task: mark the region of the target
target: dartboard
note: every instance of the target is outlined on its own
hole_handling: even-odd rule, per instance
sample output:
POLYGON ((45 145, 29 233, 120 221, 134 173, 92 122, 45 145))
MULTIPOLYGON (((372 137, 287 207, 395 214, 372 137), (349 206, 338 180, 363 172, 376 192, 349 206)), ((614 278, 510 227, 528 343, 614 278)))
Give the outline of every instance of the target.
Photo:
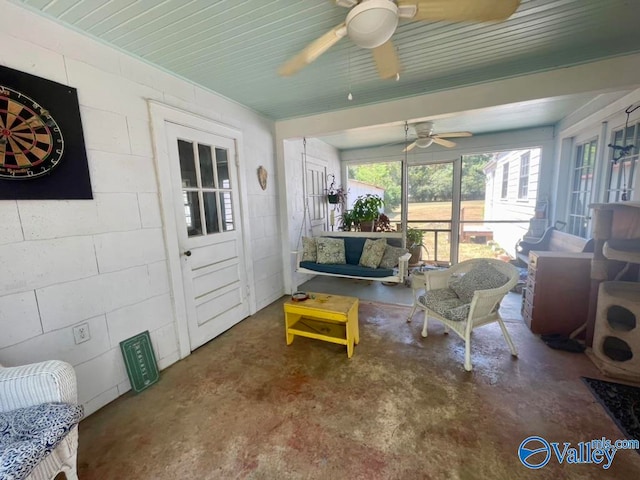
POLYGON ((37 178, 50 173, 61 161, 64 150, 64 140, 59 126, 46 108, 19 91, 0 85, 0 179, 8 179, 21 180, 37 178))

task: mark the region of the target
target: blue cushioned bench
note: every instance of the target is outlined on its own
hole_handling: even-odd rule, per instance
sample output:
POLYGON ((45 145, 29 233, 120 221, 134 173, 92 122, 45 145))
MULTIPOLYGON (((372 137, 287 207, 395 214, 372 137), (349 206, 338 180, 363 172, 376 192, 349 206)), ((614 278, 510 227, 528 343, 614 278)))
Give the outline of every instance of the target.
POLYGON ((408 253, 398 258, 398 266, 392 269, 384 268, 370 268, 358 265, 366 239, 373 239, 386 238, 389 245, 401 247, 403 236, 401 232, 320 232, 320 236, 345 239, 345 264, 319 264, 314 262, 302 261, 302 251, 297 252, 297 272, 314 275, 323 275, 398 283, 403 283, 408 271, 408 260, 412 254, 408 253))

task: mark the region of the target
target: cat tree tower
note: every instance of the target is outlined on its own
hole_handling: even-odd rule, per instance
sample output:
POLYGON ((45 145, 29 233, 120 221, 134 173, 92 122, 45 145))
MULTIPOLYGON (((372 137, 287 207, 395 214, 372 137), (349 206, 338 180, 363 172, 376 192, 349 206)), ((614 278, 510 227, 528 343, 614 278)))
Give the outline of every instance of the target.
POLYGON ((591 357, 594 362, 605 375, 633 381, 640 381, 640 281, 619 281, 633 264, 640 264, 640 202, 625 202, 613 204, 594 204, 594 231, 595 249, 592 267, 592 281, 597 288, 597 300, 593 325, 593 339, 591 357), (611 261, 623 262, 624 267, 612 282, 608 280, 611 261))

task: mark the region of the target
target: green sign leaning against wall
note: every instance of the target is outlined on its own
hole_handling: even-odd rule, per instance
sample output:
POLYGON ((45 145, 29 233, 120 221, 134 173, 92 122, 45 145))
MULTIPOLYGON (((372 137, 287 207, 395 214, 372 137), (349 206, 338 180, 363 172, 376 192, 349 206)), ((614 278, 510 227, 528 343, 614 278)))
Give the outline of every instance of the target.
POLYGON ((159 373, 148 330, 119 343, 122 351, 129 379, 133 390, 138 393, 152 385, 159 380, 159 373))

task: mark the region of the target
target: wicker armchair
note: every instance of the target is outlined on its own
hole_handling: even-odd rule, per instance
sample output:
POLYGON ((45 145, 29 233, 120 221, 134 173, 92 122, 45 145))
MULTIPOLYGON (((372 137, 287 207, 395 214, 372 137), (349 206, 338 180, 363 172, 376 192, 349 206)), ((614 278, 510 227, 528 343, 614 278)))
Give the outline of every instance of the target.
MULTIPOLYGON (((77 405, 77 391, 75 371, 71 365, 65 362, 53 360, 29 365, 7 368, 0 366, 0 412, 8 412, 27 407, 31 407, 54 402, 77 405)), ((26 480, 52 480, 59 472, 64 472, 68 480, 78 480, 77 469, 78 428, 76 424, 53 450, 38 463, 28 476, 26 480)))
POLYGON ((471 341, 471 333, 474 328, 494 322, 498 322, 512 355, 517 357, 517 351, 510 337, 498 310, 501 300, 518 281, 519 272, 513 265, 494 259, 474 259, 461 262, 445 270, 412 274, 412 287, 414 291, 413 309, 407 321, 411 321, 416 309, 424 310, 424 324, 421 337, 427 337, 428 320, 430 317, 444 324, 446 334, 450 328, 465 341, 465 355, 464 368, 468 371, 473 370, 470 357, 471 341))

